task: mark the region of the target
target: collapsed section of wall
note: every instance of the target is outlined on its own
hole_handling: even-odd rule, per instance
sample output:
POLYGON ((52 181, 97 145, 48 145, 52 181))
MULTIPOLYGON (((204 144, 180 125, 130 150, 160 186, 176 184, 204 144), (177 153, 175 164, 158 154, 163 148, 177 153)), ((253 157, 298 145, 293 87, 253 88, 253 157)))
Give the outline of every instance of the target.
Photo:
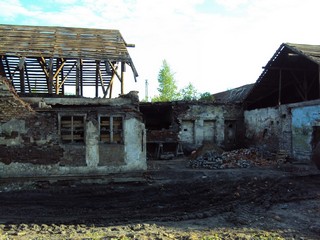
POLYGON ((170 151, 173 153, 177 153, 177 148, 181 145, 185 154, 189 154, 204 144, 207 143, 219 146, 227 150, 236 148, 242 145, 242 140, 244 136, 243 111, 241 105, 233 104, 219 104, 193 101, 189 102, 180 101, 182 102, 150 103, 141 104, 140 109, 144 116, 147 132, 148 153, 151 158, 155 158, 159 157, 159 147, 165 151, 170 151))

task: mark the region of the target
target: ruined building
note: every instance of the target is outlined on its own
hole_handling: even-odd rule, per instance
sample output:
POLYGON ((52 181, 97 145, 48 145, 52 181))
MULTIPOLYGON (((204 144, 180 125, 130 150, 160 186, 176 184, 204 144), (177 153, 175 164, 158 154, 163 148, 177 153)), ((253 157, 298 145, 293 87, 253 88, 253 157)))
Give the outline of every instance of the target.
POLYGON ((139 170, 146 169, 146 134, 139 107, 137 92, 124 93, 124 74, 127 65, 132 69, 134 77, 138 76, 127 49, 130 45, 125 42, 119 31, 115 30, 107 30, 57 27, 43 27, 0 25, 0 107, 0 177, 25 176, 31 176, 98 175, 113 172, 139 170), (111 98, 112 90, 115 80, 120 82, 121 94, 119 98, 111 98), (91 91, 96 98, 84 98, 86 91, 91 91))
POLYGON ((231 103, 227 104, 221 103, 194 101, 177 101, 179 102, 149 103, 140 103, 140 110, 144 116, 147 133, 147 144, 148 154, 150 158, 161 158, 161 153, 171 152, 176 156, 182 153, 189 154, 201 146, 206 143, 216 145, 228 149, 233 149, 241 146, 241 140, 244 136, 243 117, 243 110, 241 104, 231 103))
POLYGON ((246 97, 244 103, 245 108, 244 117, 246 132, 246 141, 248 145, 254 145, 261 148, 273 151, 284 151, 296 161, 306 163, 310 162, 310 159, 320 139, 320 45, 311 45, 284 43, 278 49, 266 65, 262 73, 246 97))

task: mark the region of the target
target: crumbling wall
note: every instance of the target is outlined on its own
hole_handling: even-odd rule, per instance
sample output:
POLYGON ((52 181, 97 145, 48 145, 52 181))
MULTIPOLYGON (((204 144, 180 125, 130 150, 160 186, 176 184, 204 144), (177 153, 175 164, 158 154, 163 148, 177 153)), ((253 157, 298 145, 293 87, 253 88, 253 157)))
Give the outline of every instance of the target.
POLYGON ((313 150, 319 141, 320 140, 319 136, 320 120, 320 105, 314 105, 312 106, 300 106, 291 108, 292 116, 292 139, 293 155, 295 159, 302 161, 310 161, 313 150))
POLYGON ((179 134, 180 140, 183 144, 184 148, 189 149, 194 149, 199 147, 205 142, 213 143, 225 148, 236 148, 238 145, 238 141, 241 137, 243 130, 243 118, 242 109, 240 106, 223 104, 225 105, 220 105, 197 103, 193 104, 190 104, 187 110, 178 114, 178 119, 181 125, 181 128, 179 134), (229 145, 225 129, 227 121, 232 121, 235 125, 234 130, 234 141, 229 145))
POLYGON ((280 113, 279 108, 265 108, 263 109, 257 109, 249 111, 244 111, 244 119, 246 132, 245 134, 247 145, 257 147, 265 150, 277 152, 279 148, 279 142, 281 130, 280 117, 280 113))
POLYGON ((46 103, 46 109, 37 109, 36 113, 27 117, 19 118, 13 118, 7 121, 0 123, 0 177, 47 176, 55 176, 76 175, 80 176, 105 174, 115 172, 123 171, 142 170, 146 170, 146 152, 145 129, 140 114, 136 111, 125 106, 110 107, 92 106, 74 106, 50 108, 46 103), (85 115, 85 136, 83 142, 70 142, 66 143, 61 137, 59 130, 59 116, 65 114, 78 114, 85 115), (100 113, 110 115, 117 114, 123 116, 123 142, 119 144, 100 142, 99 119, 100 113))

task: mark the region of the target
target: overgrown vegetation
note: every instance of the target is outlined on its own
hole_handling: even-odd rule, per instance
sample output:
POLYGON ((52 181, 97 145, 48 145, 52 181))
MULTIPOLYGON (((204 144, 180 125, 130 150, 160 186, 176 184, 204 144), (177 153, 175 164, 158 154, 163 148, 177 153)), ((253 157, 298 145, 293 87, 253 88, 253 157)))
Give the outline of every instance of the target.
POLYGON ((212 94, 208 92, 203 93, 199 93, 193 84, 189 82, 187 86, 179 90, 178 89, 174 75, 169 65, 166 60, 163 60, 162 66, 159 72, 158 77, 158 81, 159 85, 158 89, 159 95, 152 98, 151 101, 154 102, 179 101, 177 100, 191 101, 195 100, 208 101, 214 101, 212 94))

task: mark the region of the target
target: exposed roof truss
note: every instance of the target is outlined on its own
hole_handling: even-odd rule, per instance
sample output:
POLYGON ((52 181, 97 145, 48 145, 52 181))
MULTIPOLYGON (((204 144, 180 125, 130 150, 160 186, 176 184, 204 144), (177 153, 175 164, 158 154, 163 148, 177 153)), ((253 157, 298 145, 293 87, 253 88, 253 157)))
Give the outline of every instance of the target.
POLYGON ((126 43, 118 30, 89 29, 81 28, 45 27, 4 25, 0 25, 0 74, 9 79, 16 90, 20 94, 40 94, 63 95, 72 89, 71 95, 82 96, 88 87, 93 91, 95 97, 112 97, 112 89, 115 81, 120 81, 121 89, 120 93, 124 93, 124 74, 127 65, 131 67, 135 79, 138 75, 127 49, 128 46, 133 46, 126 43))

